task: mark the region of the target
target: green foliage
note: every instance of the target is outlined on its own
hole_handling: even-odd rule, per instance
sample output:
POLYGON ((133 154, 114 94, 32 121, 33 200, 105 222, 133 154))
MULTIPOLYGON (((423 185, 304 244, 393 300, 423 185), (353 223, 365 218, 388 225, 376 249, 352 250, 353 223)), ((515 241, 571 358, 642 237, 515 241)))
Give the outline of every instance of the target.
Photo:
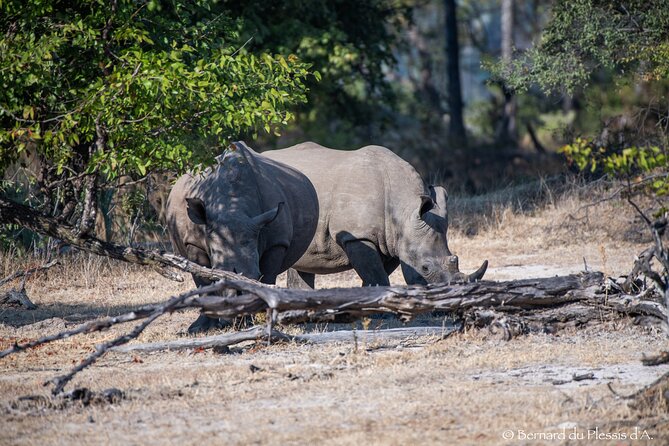
POLYGON ((669 73, 669 11, 666 0, 634 0, 623 2, 612 0, 562 0, 555 3, 552 9, 552 16, 537 45, 508 63, 489 64, 488 66, 496 76, 503 79, 510 88, 526 91, 532 84, 537 84, 546 92, 572 92, 577 88, 588 84, 593 73, 603 69, 619 74, 633 72, 642 80, 666 78, 669 73))
MULTIPOLYGON (((599 147, 591 140, 583 138, 576 138, 573 143, 565 146, 561 150, 569 162, 581 171, 600 172, 617 177, 631 178, 635 176, 647 174, 654 171, 665 172, 669 171, 669 158, 666 151, 657 146, 639 147, 627 147, 618 151, 612 151, 604 147, 599 147)), ((654 194, 663 195, 669 194, 669 176, 661 174, 653 178, 649 185, 654 194)))
POLYGON ((236 29, 240 26, 220 3, 211 1, 141 1, 129 0, 70 2, 52 0, 4 1, 0 2, 0 171, 27 150, 35 150, 56 175, 75 175, 82 172, 102 173, 109 179, 126 174, 141 176, 158 169, 173 169, 180 171, 209 159, 238 134, 262 129, 270 133, 294 118, 289 108, 306 100, 308 66, 293 55, 250 54, 239 50, 236 29))

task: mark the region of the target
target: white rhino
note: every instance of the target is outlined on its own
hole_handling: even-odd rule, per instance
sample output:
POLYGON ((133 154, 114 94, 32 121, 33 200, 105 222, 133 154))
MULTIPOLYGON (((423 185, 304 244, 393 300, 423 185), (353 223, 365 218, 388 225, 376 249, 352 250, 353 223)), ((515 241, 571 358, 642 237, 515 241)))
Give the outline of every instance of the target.
MULTIPOLYGON (((218 163, 199 174, 187 174, 178 179, 167 198, 166 219, 173 246, 181 255, 201 265, 239 273, 247 277, 271 284, 275 283, 277 275, 291 267, 305 252, 316 230, 318 218, 318 203, 316 193, 309 179, 291 167, 258 154, 241 142, 236 142, 222 155, 217 158, 218 163)), ((190 332, 202 331, 220 325, 219 321, 203 315, 189 328, 190 332)), ((199 286, 209 282, 194 276, 195 283, 199 286)))
POLYGON ((363 285, 389 285, 389 275, 400 265, 407 284, 421 284, 441 282, 472 281, 481 279, 487 268, 487 261, 472 275, 460 273, 458 266, 458 258, 449 251, 447 240, 448 219, 447 208, 447 193, 443 187, 426 185, 414 168, 388 149, 378 146, 368 146, 351 152, 329 149, 312 142, 306 142, 289 148, 264 152, 266 157, 286 164, 298 170, 309 178, 317 192, 319 204, 318 226, 314 237, 305 253, 293 266, 299 277, 289 271, 289 286, 314 286, 314 274, 329 274, 353 268, 363 281, 363 285))

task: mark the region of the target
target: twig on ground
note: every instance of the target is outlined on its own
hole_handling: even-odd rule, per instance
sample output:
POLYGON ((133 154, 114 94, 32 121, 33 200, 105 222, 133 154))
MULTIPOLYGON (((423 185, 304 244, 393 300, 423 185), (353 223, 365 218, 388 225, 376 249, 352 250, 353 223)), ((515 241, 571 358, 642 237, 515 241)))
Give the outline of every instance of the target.
POLYGON ((118 316, 108 317, 98 320, 91 321, 83 324, 71 330, 67 330, 53 335, 45 336, 36 340, 23 344, 16 344, 10 348, 0 352, 0 358, 48 343, 81 334, 90 333, 104 330, 116 325, 149 317, 158 310, 164 308, 163 313, 178 309, 179 303, 183 303, 187 298, 219 290, 218 284, 213 284, 208 286, 198 288, 181 294, 170 299, 167 303, 155 306, 147 306, 118 316), (174 300, 177 305, 171 305, 174 300))
POLYGON ((166 303, 156 306, 143 322, 139 324, 129 333, 120 336, 112 340, 96 346, 96 351, 65 375, 59 376, 50 381, 46 382, 45 385, 51 383, 55 386, 51 394, 56 395, 62 392, 65 385, 78 373, 91 365, 100 357, 112 348, 118 346, 122 345, 137 337, 155 320, 162 315, 173 311, 191 297, 217 289, 217 284, 213 284, 183 293, 170 299, 166 303))
POLYGON ((46 270, 60 263, 58 259, 54 259, 40 266, 21 271, 17 271, 10 275, 0 280, 0 286, 4 285, 4 284, 21 277, 27 276, 36 272, 46 270))

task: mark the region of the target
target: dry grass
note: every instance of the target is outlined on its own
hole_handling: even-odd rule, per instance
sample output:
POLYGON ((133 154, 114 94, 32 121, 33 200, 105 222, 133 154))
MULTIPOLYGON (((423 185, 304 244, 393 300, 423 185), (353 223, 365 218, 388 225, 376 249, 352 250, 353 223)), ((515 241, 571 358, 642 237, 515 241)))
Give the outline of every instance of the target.
MULTIPOLYGON (((245 345, 228 354, 200 351, 124 355, 112 353, 77 377, 71 386, 100 390, 114 386, 126 392, 128 398, 116 404, 68 405, 62 409, 16 399, 22 396, 48 393, 41 383, 71 367, 93 349, 96 343, 122 333, 119 328, 85 337, 63 340, 39 349, 0 360, 0 409, 3 413, 0 444, 192 444, 207 442, 231 444, 414 444, 622 444, 616 440, 595 441, 591 432, 632 434, 635 428, 647 429, 653 440, 634 441, 630 444, 669 444, 669 416, 654 409, 634 409, 607 388, 609 382, 620 395, 630 394, 669 370, 669 365, 653 368, 639 366, 640 355, 668 347, 665 337, 622 321, 558 336, 532 335, 504 342, 488 338, 485 331, 461 333, 442 341, 426 338, 379 345, 245 345), (532 434, 584 434, 583 441, 518 439, 522 432, 532 434), (594 373, 596 379, 558 384, 584 372, 594 373), (515 439, 506 442, 501 435, 511 429, 515 439)), ((456 207, 450 244, 460 256, 463 269, 474 269, 484 257, 491 261, 489 278, 498 279, 548 275, 582 270, 584 256, 591 268, 621 275, 630 269, 633 256, 645 247, 616 237, 633 222, 631 213, 611 201, 588 208, 588 218, 583 218, 583 199, 558 197, 544 207, 519 214, 508 207, 487 215, 488 224, 478 226, 477 235, 467 235, 466 225, 459 224, 456 207)), ((30 312, 9 308, 0 310, 0 349, 19 339, 32 339, 99 315, 116 314, 191 288, 191 283, 177 284, 147 270, 81 254, 28 281, 27 292, 40 309, 30 312)), ((197 314, 192 310, 160 318, 139 340, 145 342, 179 338, 197 314)), ((319 287, 358 285, 355 275, 346 273, 318 279, 319 287)), ((6 255, 0 261, 5 274, 23 265, 6 255)), ((393 282, 403 281, 396 273, 393 282)))
POLYGON ((542 181, 534 186, 538 189, 533 196, 526 189, 514 190, 498 193, 485 202, 486 197, 476 197, 472 199, 453 199, 450 213, 452 222, 449 238, 449 244, 454 252, 459 255, 462 269, 478 267, 483 257, 489 259, 491 265, 487 278, 503 280, 519 277, 543 277, 553 274, 567 274, 581 271, 586 267, 614 276, 629 273, 635 257, 650 241, 650 234, 628 203, 618 200, 605 200, 611 194, 611 190, 596 186, 562 185, 559 191, 552 191, 542 181), (540 207, 533 200, 541 196, 540 207))

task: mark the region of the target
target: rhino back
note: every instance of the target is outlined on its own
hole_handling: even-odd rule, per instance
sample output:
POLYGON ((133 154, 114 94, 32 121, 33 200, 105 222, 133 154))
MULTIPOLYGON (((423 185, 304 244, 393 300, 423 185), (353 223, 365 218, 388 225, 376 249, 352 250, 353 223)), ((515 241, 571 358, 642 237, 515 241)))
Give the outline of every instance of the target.
POLYGON ((396 258, 397 239, 401 223, 421 202, 416 198, 425 193, 425 187, 419 175, 410 165, 388 149, 378 146, 369 146, 353 151, 342 151, 329 149, 314 143, 304 143, 289 148, 265 153, 267 157, 283 162, 297 169, 310 179, 317 191, 320 209, 318 227, 313 241, 305 255, 295 266, 309 272, 322 273, 348 269, 348 260, 340 245, 350 239, 366 239, 377 245, 382 254, 396 258))
POLYGON ((277 245, 287 247, 287 252, 281 269, 286 270, 304 253, 316 229, 318 213, 318 204, 315 190, 307 178, 294 169, 275 161, 266 159, 242 143, 236 143, 236 149, 227 151, 218 158, 218 163, 200 174, 186 174, 177 180, 168 198, 166 216, 171 239, 176 250, 183 255, 187 254, 189 244, 207 252, 205 228, 196 224, 188 216, 186 198, 197 197, 208 203, 213 213, 213 217, 242 213, 250 217, 260 214, 275 207, 280 203, 284 203, 284 207, 275 220, 262 229, 258 242, 258 252, 261 256, 268 249, 277 245))

